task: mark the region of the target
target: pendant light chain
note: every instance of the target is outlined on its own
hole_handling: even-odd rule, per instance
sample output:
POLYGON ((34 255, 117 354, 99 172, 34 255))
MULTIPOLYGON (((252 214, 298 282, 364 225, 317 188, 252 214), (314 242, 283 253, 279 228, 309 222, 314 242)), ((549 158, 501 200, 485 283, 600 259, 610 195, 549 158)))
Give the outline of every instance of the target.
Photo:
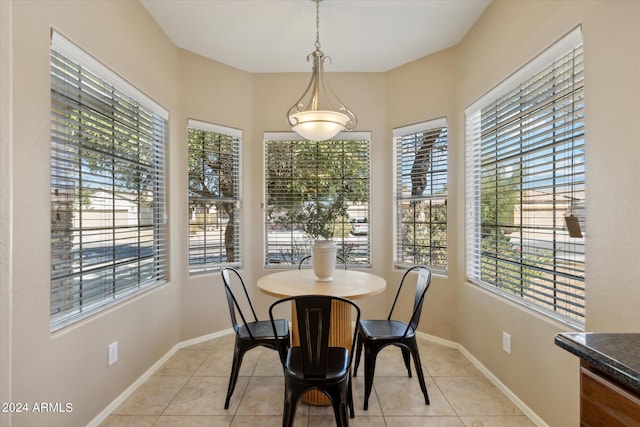
POLYGON ((316 0, 316 37, 315 46, 317 50, 320 50, 321 44, 320 45, 319 34, 319 4, 320 0, 316 0))

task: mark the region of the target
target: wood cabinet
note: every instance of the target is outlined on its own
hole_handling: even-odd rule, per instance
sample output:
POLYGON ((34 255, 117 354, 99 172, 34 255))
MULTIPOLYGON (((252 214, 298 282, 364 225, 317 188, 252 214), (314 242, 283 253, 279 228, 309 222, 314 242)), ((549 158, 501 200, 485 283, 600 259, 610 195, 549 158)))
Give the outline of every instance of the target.
POLYGON ((626 387, 607 375, 602 373, 586 362, 582 361, 580 371, 581 397, 581 426, 586 427, 640 427, 640 394, 626 387))

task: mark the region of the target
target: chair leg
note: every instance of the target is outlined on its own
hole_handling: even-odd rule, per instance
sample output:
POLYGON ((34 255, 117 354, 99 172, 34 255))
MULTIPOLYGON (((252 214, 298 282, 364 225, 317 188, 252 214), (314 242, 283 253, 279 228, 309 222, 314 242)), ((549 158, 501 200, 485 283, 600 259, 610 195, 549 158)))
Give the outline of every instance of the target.
POLYGON ((340 412, 342 420, 342 426, 347 427, 349 426, 349 420, 348 411, 347 407, 348 407, 347 403, 343 400, 340 405, 340 412))
POLYGON ((408 349, 403 346, 401 348, 404 361, 408 374, 408 378, 412 378, 411 367, 411 362, 410 364, 411 357, 411 353, 408 349))
POLYGON ((285 385, 285 394, 283 416, 283 427, 293 427, 294 423, 297 404, 300 397, 298 394, 293 392, 290 387, 285 385))
POLYGON ((237 349, 237 346, 234 352, 233 361, 232 366, 229 383, 228 389, 225 402, 224 409, 228 409, 231 397, 234 391, 236 385, 239 372, 244 354, 244 352, 237 349))
POLYGON ((356 338, 356 351, 354 364, 353 375, 355 377, 357 376, 357 372, 360 362, 363 344, 363 339, 362 335, 358 332, 356 338))
POLYGON ((349 416, 348 411, 350 408, 351 414, 351 418, 354 418, 353 407, 351 383, 350 378, 347 378, 346 381, 339 384, 335 384, 323 389, 323 390, 328 396, 333 409, 337 427, 348 427, 349 421, 349 416))
POLYGON ((348 390, 348 405, 350 413, 350 418, 354 418, 355 416, 353 400, 352 383, 351 377, 350 379, 349 377, 348 390))
POLYGON ((372 388, 375 370, 376 360, 378 350, 373 350, 368 346, 365 350, 365 383, 364 410, 368 410, 368 404, 369 398, 372 388))
POLYGON ((285 399, 283 411, 283 419, 282 426, 285 427, 291 427, 293 426, 295 410, 291 408, 292 404, 285 399))
POLYGON ((421 389, 423 393, 425 400, 425 404, 429 405, 430 403, 424 377, 419 354, 417 344, 412 345, 411 353, 413 354, 414 362, 421 389))
POLYGON ((337 427, 348 427, 347 406, 345 402, 341 399, 332 399, 332 405, 336 422, 337 427))

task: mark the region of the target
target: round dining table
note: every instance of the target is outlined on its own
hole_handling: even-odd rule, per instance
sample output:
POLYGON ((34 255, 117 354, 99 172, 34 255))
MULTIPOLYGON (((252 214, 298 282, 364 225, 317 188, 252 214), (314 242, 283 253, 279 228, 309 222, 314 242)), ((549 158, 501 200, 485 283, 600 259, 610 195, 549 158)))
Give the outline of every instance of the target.
MULTIPOLYGON (((262 293, 279 298, 304 295, 323 295, 336 296, 349 299, 357 299, 375 295, 384 291, 386 287, 386 280, 374 274, 355 270, 335 270, 330 281, 318 281, 312 269, 295 269, 268 274, 258 279, 257 285, 262 293)), ((332 308, 329 345, 351 349, 352 340, 351 307, 345 303, 335 302, 332 308)), ((314 390, 303 395, 303 401, 316 405, 330 405, 328 398, 321 392, 314 390)), ((299 345, 297 322, 292 322, 292 345, 299 345)), ((292 303, 292 319, 295 319, 295 308, 292 303)))

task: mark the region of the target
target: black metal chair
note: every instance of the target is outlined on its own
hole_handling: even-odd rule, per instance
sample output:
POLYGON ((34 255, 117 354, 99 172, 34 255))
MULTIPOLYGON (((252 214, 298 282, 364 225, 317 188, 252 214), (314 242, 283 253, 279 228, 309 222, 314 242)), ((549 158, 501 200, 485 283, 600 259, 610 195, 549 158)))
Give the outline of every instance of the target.
POLYGON ((276 350, 280 347, 285 348, 290 347, 289 325, 287 320, 279 319, 272 322, 268 320, 258 320, 243 279, 237 270, 228 267, 221 270, 231 317, 232 326, 235 332, 235 340, 233 361, 224 409, 228 409, 230 400, 236 385, 244 354, 257 346, 261 346, 276 350), (241 305, 249 308, 252 318, 247 319, 241 309, 241 305), (232 289, 233 285, 238 290, 240 301, 232 289), (237 317, 236 312, 240 315, 241 323, 237 317), (231 275, 236 276, 233 280, 231 275))
POLYGON ((415 333, 419 322, 425 295, 431 281, 431 272, 426 266, 414 266, 404 273, 389 314, 386 320, 371 320, 363 319, 357 325, 356 351, 354 371, 356 377, 363 346, 365 350, 365 387, 364 410, 368 410, 368 402, 373 383, 377 353, 388 345, 394 345, 401 348, 404 361, 409 377, 412 377, 409 357, 413 356, 415 366, 421 389, 425 399, 425 404, 429 405, 429 400, 420 359, 415 333), (415 292, 415 297, 412 314, 408 323, 392 319, 393 312, 406 279, 410 272, 418 270, 415 292))
MULTIPOLYGON (((298 269, 301 269, 304 263, 310 259, 311 259, 311 255, 307 255, 301 259, 298 265, 298 269)), ((337 254, 336 259, 339 261, 344 265, 344 270, 347 270, 347 265, 346 261, 342 256, 338 255, 337 254)))
MULTIPOLYGON (((337 427, 348 426, 347 406, 353 419, 354 415, 350 368, 354 353, 346 348, 329 346, 329 330, 332 306, 334 302, 349 304, 356 311, 356 325, 360 318, 360 308, 353 302, 344 298, 321 295, 305 295, 285 298, 277 301, 270 306, 269 313, 273 329, 277 328, 273 315, 274 308, 288 301, 295 305, 296 318, 292 320, 297 322, 300 340, 300 345, 285 349, 280 346, 280 355, 284 370, 285 388, 283 419, 283 427, 293 426, 298 401, 305 392, 316 388, 328 396, 333 408, 337 427)), ((351 341, 352 349, 355 342, 355 330, 351 341)))

